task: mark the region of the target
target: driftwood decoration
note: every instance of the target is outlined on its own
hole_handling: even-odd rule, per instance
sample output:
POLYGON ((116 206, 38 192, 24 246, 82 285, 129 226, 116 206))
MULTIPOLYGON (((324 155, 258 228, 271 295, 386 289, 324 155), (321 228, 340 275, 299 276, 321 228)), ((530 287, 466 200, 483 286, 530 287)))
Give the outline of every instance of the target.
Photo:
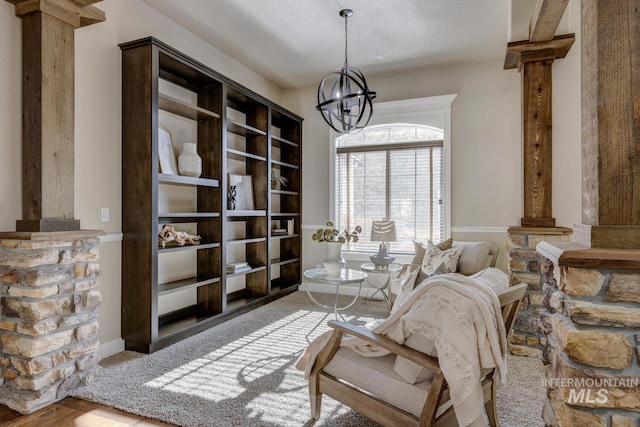
POLYGON ((169 224, 165 224, 162 228, 159 234, 158 239, 158 243, 161 248, 165 248, 168 243, 173 242, 178 246, 193 245, 199 245, 201 238, 199 235, 193 235, 183 231, 176 231, 173 225, 169 224))

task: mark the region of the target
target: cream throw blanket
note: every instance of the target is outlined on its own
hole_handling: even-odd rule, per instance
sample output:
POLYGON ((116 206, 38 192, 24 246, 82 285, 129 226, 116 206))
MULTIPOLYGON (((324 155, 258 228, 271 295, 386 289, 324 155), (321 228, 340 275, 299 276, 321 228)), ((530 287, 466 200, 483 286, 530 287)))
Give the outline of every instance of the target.
MULTIPOLYGON (((484 368, 496 368, 502 381, 506 379, 506 339, 499 301, 495 292, 483 283, 458 274, 445 274, 428 278, 413 290, 405 302, 388 318, 375 325, 369 326, 373 332, 387 337, 401 344, 412 334, 418 334, 434 341, 440 366, 450 389, 450 394, 458 422, 462 426, 485 425, 487 420, 484 408, 481 380, 484 368)), ((312 342, 296 364, 297 368, 306 372, 304 377, 308 378, 317 355, 328 341, 331 331, 327 331, 312 342)), ((365 356, 383 356, 389 352, 354 337, 344 337, 340 346, 347 346, 365 356)))

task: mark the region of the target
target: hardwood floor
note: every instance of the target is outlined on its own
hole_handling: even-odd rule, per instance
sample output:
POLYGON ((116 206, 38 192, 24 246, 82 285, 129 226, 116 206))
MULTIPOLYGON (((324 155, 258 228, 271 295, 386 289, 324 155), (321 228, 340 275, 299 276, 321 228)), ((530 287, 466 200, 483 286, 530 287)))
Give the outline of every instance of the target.
POLYGON ((172 427, 174 425, 123 412, 117 409, 78 399, 68 397, 30 415, 23 415, 10 409, 4 405, 0 405, 0 427, 117 427, 134 426, 138 427, 153 426, 172 427))

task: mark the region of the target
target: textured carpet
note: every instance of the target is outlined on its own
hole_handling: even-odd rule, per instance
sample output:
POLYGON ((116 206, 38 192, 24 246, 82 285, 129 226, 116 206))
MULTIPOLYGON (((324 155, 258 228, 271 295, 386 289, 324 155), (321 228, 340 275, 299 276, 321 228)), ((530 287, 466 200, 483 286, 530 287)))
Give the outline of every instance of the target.
MULTIPOLYGON (((228 426, 304 426, 310 417, 307 384, 301 372, 292 366, 310 341, 326 329, 326 321, 321 321, 325 312, 310 301, 304 292, 297 292, 149 355, 125 351, 102 361, 103 370, 90 385, 81 388, 72 393, 76 397, 111 406, 136 414, 183 426, 193 427, 228 426)), ((514 427, 544 426, 540 415, 544 397, 542 365, 538 360, 509 356, 508 384, 498 389, 498 408, 501 425, 514 427)), ((316 426, 373 426, 377 425, 358 413, 325 396, 322 405, 322 416, 316 426)), ((345 312, 347 320, 355 324, 366 324, 374 319, 386 316, 384 304, 378 301, 358 302, 345 312)))

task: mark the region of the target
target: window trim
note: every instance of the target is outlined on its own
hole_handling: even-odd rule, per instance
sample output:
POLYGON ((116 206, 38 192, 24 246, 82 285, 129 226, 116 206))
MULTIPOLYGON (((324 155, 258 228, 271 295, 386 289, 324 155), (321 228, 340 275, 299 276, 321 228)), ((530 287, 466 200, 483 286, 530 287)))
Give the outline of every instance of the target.
MULTIPOLYGON (((448 94, 439 96, 375 103, 373 120, 375 125, 389 125, 397 123, 408 123, 421 125, 420 114, 435 112, 442 112, 444 116, 443 137, 443 144, 445 171, 445 199, 444 228, 445 238, 451 237, 451 146, 451 105, 458 94, 448 94)), ((335 195, 336 139, 342 135, 331 129, 330 134, 329 152, 330 168, 329 208, 332 215, 335 211, 335 195)))
MULTIPOLYGON (((442 146, 444 148, 444 140, 431 140, 429 141, 419 141, 404 143, 394 143, 374 145, 364 145, 358 146, 340 147, 336 149, 336 154, 359 152, 367 152, 389 150, 400 150, 405 149, 409 150, 426 148, 431 147, 438 147, 442 146)), ((341 137, 339 135, 336 139, 341 137)), ((421 126, 420 124, 415 126, 421 126)))

